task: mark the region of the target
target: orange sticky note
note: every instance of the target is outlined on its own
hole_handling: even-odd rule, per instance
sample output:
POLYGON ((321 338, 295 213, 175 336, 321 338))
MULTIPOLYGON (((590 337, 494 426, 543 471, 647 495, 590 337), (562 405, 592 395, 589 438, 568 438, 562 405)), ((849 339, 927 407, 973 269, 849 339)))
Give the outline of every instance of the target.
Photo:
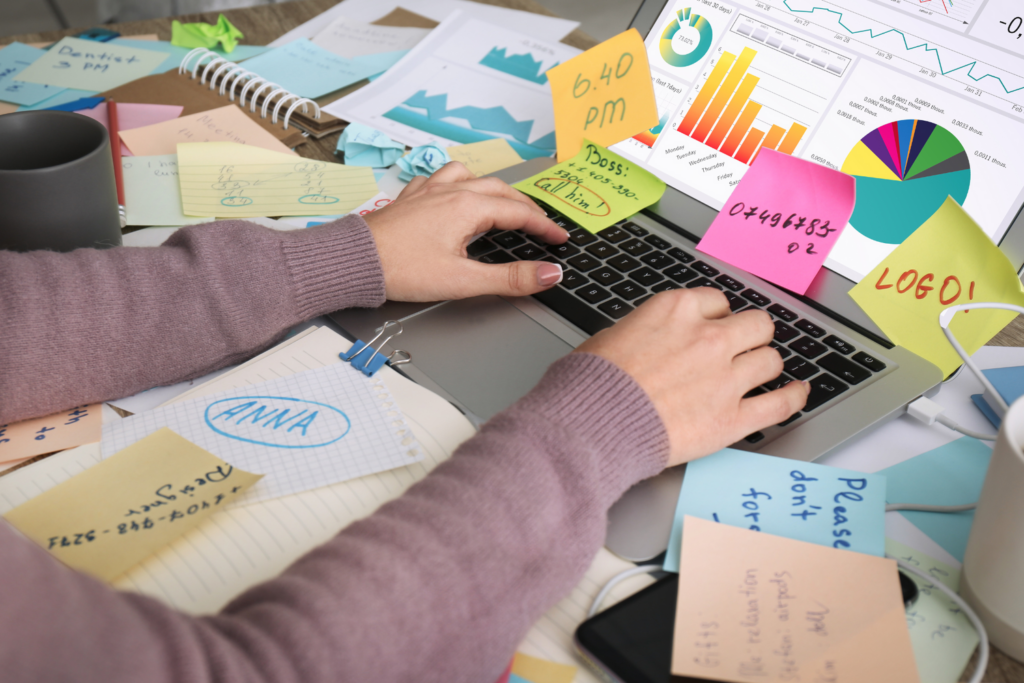
POLYGON ((595 143, 607 147, 657 125, 658 116, 647 55, 643 40, 637 29, 630 29, 549 70, 546 74, 552 88, 558 158, 562 162, 578 153, 585 137, 595 143))
POLYGON ((0 463, 22 460, 37 455, 63 450, 84 444, 101 441, 102 428, 101 403, 78 407, 53 415, 0 426, 0 463))
POLYGON ((673 674, 705 679, 746 683, 769 681, 870 681, 874 683, 916 683, 919 679, 905 615, 895 560, 825 547, 687 516, 685 520, 671 670, 673 674))
POLYGON ((120 131, 121 138, 135 156, 175 154, 177 143, 214 142, 233 142, 262 148, 276 152, 294 155, 292 151, 275 137, 246 116, 237 105, 231 104, 223 107, 135 129, 120 131))

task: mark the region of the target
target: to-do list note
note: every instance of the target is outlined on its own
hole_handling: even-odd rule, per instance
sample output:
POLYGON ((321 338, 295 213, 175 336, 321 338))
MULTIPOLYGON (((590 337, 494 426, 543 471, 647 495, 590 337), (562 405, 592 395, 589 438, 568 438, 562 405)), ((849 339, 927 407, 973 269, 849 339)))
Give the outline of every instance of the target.
POLYGON ((733 192, 697 247, 701 251, 799 294, 805 293, 847 224, 854 208, 856 193, 853 177, 817 164, 771 150, 760 151, 754 163, 733 192))
POLYGON ((896 562, 888 559, 852 553, 688 517, 682 551, 671 669, 673 674, 714 680, 756 683, 767 681, 798 681, 810 683, 916 683, 919 679, 906 622, 896 562))

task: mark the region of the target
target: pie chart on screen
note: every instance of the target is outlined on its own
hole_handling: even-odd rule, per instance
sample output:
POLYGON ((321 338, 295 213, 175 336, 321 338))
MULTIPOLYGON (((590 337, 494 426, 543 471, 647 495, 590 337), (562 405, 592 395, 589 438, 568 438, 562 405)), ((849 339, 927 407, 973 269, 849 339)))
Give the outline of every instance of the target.
POLYGON ((850 222, 856 231, 873 240, 889 244, 900 244, 934 213, 949 196, 962 205, 967 196, 971 180, 970 157, 954 134, 941 126, 924 120, 909 119, 886 124, 870 132, 857 143, 845 159, 841 170, 856 177, 857 201, 850 222))

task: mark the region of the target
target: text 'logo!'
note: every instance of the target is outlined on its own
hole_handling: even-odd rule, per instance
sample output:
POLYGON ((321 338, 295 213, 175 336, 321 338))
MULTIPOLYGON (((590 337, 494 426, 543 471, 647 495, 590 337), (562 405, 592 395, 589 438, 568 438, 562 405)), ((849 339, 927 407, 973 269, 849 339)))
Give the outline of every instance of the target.
POLYGON ((276 448, 312 448, 329 445, 342 439, 350 430, 351 422, 344 412, 332 406, 317 402, 285 397, 257 396, 244 396, 215 401, 208 406, 205 412, 205 423, 220 435, 240 441, 276 448))

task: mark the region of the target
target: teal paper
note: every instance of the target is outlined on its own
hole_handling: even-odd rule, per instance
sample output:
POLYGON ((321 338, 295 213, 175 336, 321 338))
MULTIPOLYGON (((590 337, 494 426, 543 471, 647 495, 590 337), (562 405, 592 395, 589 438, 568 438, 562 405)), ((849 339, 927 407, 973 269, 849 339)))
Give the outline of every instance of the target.
POLYGON ((95 96, 97 92, 72 89, 65 89, 53 96, 31 105, 19 107, 19 111, 29 111, 45 109, 51 107, 72 102, 84 98, 95 96))
MULTIPOLYGON (((136 40, 128 38, 115 38, 110 43, 137 48, 167 53, 167 58, 151 73, 162 73, 178 68, 184 58, 193 49, 173 45, 169 42, 163 41, 154 41, 136 40)), ((237 45, 235 49, 229 54, 218 48, 210 50, 233 62, 237 62, 254 57, 271 49, 264 46, 237 45)), ((189 65, 194 65, 198 58, 194 57, 189 65)))
MULTIPOLYGON (((964 437, 879 472, 887 478, 887 502, 950 506, 973 503, 978 500, 991 456, 991 448, 971 437, 964 437)), ((900 513, 953 556, 962 562, 974 515, 973 511, 954 513, 914 512, 900 513)))
POLYGON ((532 682, 513 673, 510 673, 508 679, 508 683, 532 683, 532 682))
POLYGON ((683 530, 683 516, 688 515, 798 540, 880 556, 884 555, 884 516, 886 480, 881 476, 741 451, 727 448, 704 458, 688 463, 669 541, 664 567, 666 571, 678 572, 683 530))
POLYGON ((245 64, 246 68, 264 78, 301 97, 314 98, 330 93, 386 70, 404 56, 407 50, 367 55, 349 59, 335 54, 303 38, 271 50, 249 60, 245 64))
MULTIPOLYGON (((1024 394, 1024 367, 1008 367, 1004 368, 988 369, 982 371, 1006 403, 1010 405, 1024 394)), ((997 429, 1001 426, 1001 420, 992 408, 986 402, 983 394, 971 395, 972 400, 981 411, 997 429)))
POLYGON ((405 150, 404 144, 396 142, 382 132, 365 125, 353 122, 348 125, 339 138, 336 150, 344 154, 344 164, 354 166, 365 166, 379 168, 391 166, 404 154, 405 150))
POLYGON ((0 101, 21 105, 34 105, 63 92, 65 88, 15 80, 20 72, 45 53, 44 50, 15 42, 0 49, 0 101))
POLYGON ((418 175, 428 177, 452 160, 446 150, 439 146, 432 144, 414 147, 405 157, 398 159, 397 164, 400 170, 399 181, 408 182, 418 175))

